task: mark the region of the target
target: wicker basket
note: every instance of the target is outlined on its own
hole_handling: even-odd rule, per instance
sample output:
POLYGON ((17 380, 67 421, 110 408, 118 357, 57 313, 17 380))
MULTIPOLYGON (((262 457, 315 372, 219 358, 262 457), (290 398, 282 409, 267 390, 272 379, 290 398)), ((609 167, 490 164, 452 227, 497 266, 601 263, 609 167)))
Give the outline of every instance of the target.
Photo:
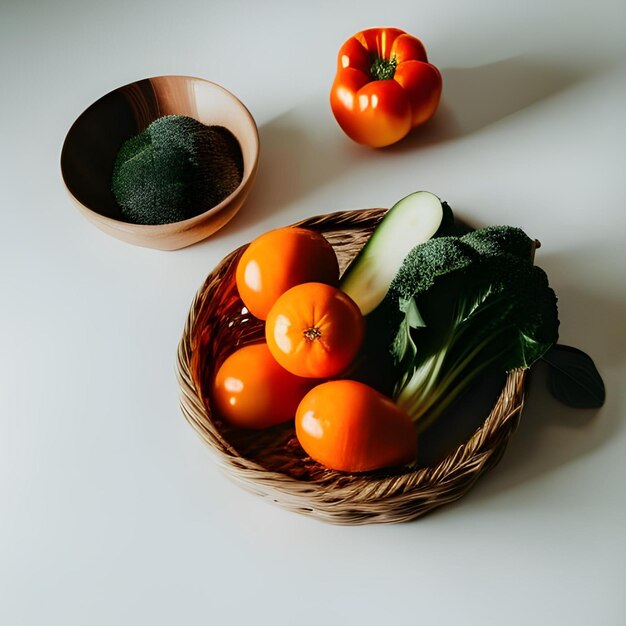
MULTIPOLYGON (((184 416, 214 452, 228 475, 247 489, 289 510, 337 524, 391 523, 411 520, 464 495, 481 475, 499 461, 511 434, 516 428, 523 405, 525 371, 515 371, 508 375, 496 401, 485 420, 479 415, 479 426, 464 444, 458 445, 441 460, 429 467, 410 467, 395 471, 349 474, 325 469, 307 456, 298 444, 292 423, 252 432, 231 428, 212 412, 209 392, 213 375, 226 357, 236 349, 263 337, 263 324, 246 313, 237 293, 234 276, 237 262, 244 247, 229 254, 208 277, 193 301, 178 349, 177 372, 181 390, 181 406, 184 416)), ((342 271, 363 245, 384 214, 384 208, 333 213, 304 220, 297 225, 321 232, 335 248, 342 271)))

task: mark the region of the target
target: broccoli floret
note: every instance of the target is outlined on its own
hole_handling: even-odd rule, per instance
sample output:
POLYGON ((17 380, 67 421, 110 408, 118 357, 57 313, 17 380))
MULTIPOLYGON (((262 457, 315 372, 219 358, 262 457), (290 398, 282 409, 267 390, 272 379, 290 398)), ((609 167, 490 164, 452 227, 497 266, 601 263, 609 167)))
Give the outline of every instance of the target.
POLYGON ((131 138, 122 145, 115 160, 112 178, 112 191, 124 215, 129 221, 142 224, 163 224, 187 219, 207 210, 232 193, 241 180, 243 168, 241 149, 235 137, 225 127, 207 126, 190 117, 173 115, 159 118, 153 122, 141 133, 131 138))
POLYGON ((391 282, 387 297, 400 303, 400 310, 404 310, 405 305, 412 299, 415 294, 425 291, 432 286, 437 277, 462 269, 478 259, 479 255, 472 247, 464 243, 461 238, 453 236, 445 236, 432 239, 425 243, 414 247, 405 259, 397 274, 391 282))
POLYGON ((523 230, 517 227, 496 225, 486 227, 470 232, 462 237, 463 242, 468 244, 482 256, 496 256, 502 254, 512 254, 524 259, 530 259, 536 242, 529 238, 523 230))
POLYGON ((528 367, 545 353, 558 338, 558 318, 555 294, 549 286, 545 272, 532 264, 530 254, 521 254, 522 235, 516 233, 511 254, 503 244, 499 253, 494 246, 485 245, 489 237, 478 237, 468 242, 466 237, 447 237, 431 240, 415 248, 407 257, 400 271, 392 283, 385 303, 395 332, 391 342, 391 351, 400 374, 394 394, 398 403, 423 427, 438 416, 487 367, 496 367, 504 371, 528 367))

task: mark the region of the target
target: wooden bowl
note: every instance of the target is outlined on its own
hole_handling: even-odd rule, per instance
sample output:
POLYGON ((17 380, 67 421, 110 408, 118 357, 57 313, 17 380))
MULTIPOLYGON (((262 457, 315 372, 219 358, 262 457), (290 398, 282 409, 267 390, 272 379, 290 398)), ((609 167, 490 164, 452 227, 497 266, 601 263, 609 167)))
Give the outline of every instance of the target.
POLYGON ((61 154, 61 168, 63 179, 71 197, 84 215, 101 230, 117 238, 136 245, 166 250, 183 248, 204 239, 226 224, 239 211, 251 188, 258 168, 259 138, 256 123, 247 108, 232 94, 217 84, 198 78, 183 76, 161 76, 141 80, 116 89, 99 99, 83 112, 70 129, 66 137, 61 154), (164 225, 140 225, 125 221, 110 188, 114 161, 118 151, 124 141, 142 131, 154 120, 165 115, 186 115, 208 125, 220 125, 229 129, 239 141, 243 156, 243 178, 236 190, 216 206, 190 219, 164 225))
MULTIPOLYGON (((181 391, 180 399, 183 415, 215 454, 221 466, 231 478, 247 489, 289 510, 337 524, 389 523, 411 520, 459 498, 469 491, 479 477, 498 462, 518 421, 523 405, 526 370, 517 370, 507 375, 500 373, 479 393, 461 397, 450 421, 437 420, 446 432, 460 427, 457 438, 446 441, 439 454, 431 454, 441 440, 434 428, 429 436, 425 430, 419 439, 430 451, 413 465, 394 470, 352 474, 325 469, 307 456, 298 443, 292 422, 260 431, 249 431, 231 427, 213 410, 210 390, 214 374, 226 357, 240 347, 264 339, 263 324, 248 313, 238 295, 235 280, 237 263, 246 245, 226 257, 209 275, 193 301, 178 349, 177 373, 181 391)), ((361 248, 386 211, 380 208, 319 215, 300 222, 300 226, 321 232, 335 248, 342 271, 361 248)))

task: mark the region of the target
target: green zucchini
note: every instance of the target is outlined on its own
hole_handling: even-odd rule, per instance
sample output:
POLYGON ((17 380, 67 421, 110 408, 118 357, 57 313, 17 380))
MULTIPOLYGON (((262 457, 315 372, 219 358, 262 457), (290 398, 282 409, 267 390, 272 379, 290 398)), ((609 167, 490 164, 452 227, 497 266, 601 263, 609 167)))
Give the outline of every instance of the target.
POLYGON ((431 192, 419 191, 407 196, 395 204, 385 215, 373 232, 370 238, 343 274, 340 285, 341 290, 350 296, 360 308, 362 314, 366 315, 375 309, 383 300, 393 279, 407 254, 417 245, 427 241, 437 234, 446 234, 448 229, 452 228, 454 220, 450 207, 431 192))

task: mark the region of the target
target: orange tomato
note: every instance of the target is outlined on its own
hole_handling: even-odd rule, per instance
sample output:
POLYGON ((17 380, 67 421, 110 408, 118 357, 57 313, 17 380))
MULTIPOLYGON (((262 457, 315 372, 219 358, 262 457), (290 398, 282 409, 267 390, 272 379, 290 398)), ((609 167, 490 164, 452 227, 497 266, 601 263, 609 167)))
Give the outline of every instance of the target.
POLYGON ((215 377, 213 387, 213 400, 220 414, 232 425, 243 428, 263 428, 287 421, 293 418, 300 400, 316 381, 298 377, 288 372, 277 364, 265 343, 244 346, 232 354, 224 361, 215 377))
POLYGON ((415 428, 409 416, 391 400, 365 384, 349 380, 336 380, 320 384, 307 393, 298 407, 295 421, 297 437, 302 447, 311 458, 328 468, 341 471, 360 472, 406 464, 415 460, 417 448, 417 437, 415 428))
POLYGON ((292 373, 300 376, 314 378, 326 378, 339 374, 349 366, 359 349, 364 335, 364 320, 358 307, 348 295, 336 288, 322 283, 305 283, 292 288, 279 297, 268 314, 265 330, 267 343, 270 351, 279 364, 292 373))
POLYGON ((265 320, 270 309, 279 296, 293 286, 311 281, 337 285, 339 278, 339 270, 337 258, 332 247, 321 234, 303 228, 287 227, 270 231, 255 239, 247 248, 241 257, 236 270, 236 282, 240 297, 250 312, 259 319, 265 320))

